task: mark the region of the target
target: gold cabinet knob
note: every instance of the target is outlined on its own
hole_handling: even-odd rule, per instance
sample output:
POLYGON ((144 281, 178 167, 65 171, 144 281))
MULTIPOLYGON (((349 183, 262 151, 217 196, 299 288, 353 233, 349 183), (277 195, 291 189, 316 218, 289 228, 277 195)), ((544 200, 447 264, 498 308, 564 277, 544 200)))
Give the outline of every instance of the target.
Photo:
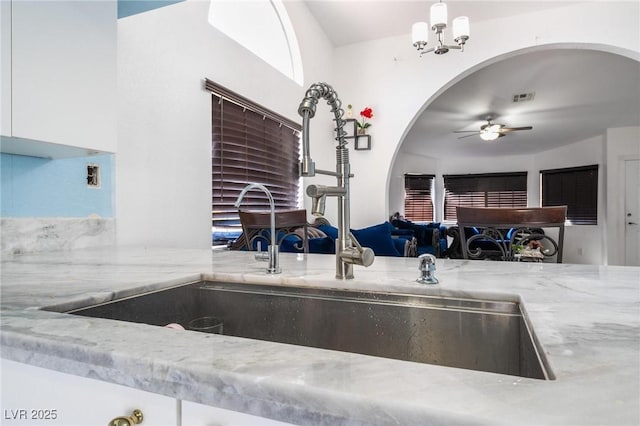
POLYGON ((123 416, 115 418, 109 422, 108 426, 133 426, 142 423, 143 419, 143 413, 139 409, 135 409, 129 417, 125 417, 123 416))

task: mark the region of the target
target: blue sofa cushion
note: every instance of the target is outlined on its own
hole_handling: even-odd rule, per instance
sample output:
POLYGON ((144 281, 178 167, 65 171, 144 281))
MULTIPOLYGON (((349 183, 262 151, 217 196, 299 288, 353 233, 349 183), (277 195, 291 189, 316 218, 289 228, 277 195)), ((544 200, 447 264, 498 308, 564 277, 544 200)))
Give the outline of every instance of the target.
POLYGON ((435 249, 434 247, 430 245, 431 246, 418 246, 416 251, 418 256, 424 254, 431 254, 435 256, 436 254, 435 249))
POLYGON ((409 238, 409 239, 415 236, 415 232, 413 230, 409 229, 394 229, 391 231, 391 235, 400 237, 409 238))
MULTIPOLYGON (((326 237, 322 237, 308 238, 309 253, 330 254, 335 253, 335 240, 328 236, 326 237)), ((280 252, 301 253, 303 242, 298 236, 290 235, 282 239, 280 246, 280 252)), ((265 251, 270 243, 269 231, 266 231, 264 235, 259 236, 254 239, 252 244, 253 250, 257 250, 258 242, 261 242, 261 250, 265 251)), ((246 251, 246 247, 244 244, 240 249, 246 251)), ((283 233, 279 231, 279 238, 283 237, 283 233)))
POLYGON ((329 254, 335 254, 335 240, 328 236, 324 237, 311 238, 308 240, 310 253, 329 254))
POLYGON ((396 250, 399 254, 397 255, 402 256, 406 255, 405 254, 405 248, 407 245, 408 240, 405 238, 393 238, 392 241, 396 250))
POLYGON ((394 227, 388 221, 380 224, 357 230, 352 230, 353 235, 363 247, 368 247, 372 249, 377 256, 404 256, 396 248, 394 241, 391 236, 391 232, 394 227))
POLYGON ((330 225, 322 225, 318 226, 318 230, 319 229, 326 234, 326 235, 334 240, 338 238, 338 228, 330 225))
MULTIPOLYGON (((313 253, 328 254, 335 253, 334 240, 327 236, 328 237, 316 237, 308 238, 309 253, 313 253)), ((299 237, 290 235, 282 240, 280 247, 280 252, 287 252, 298 253, 302 252, 302 248, 303 242, 299 237)))
MULTIPOLYGON (((396 239, 392 238, 391 231, 395 228, 388 222, 383 223, 362 229, 352 229, 352 233, 361 245, 372 249, 377 256, 393 256, 400 257, 404 255, 405 238, 396 239)), ((338 238, 338 228, 328 225, 321 225, 317 227, 322 231, 330 238, 334 240, 338 238)), ((331 253, 335 253, 335 247, 333 244, 331 253)))
POLYGON ((418 246, 428 246, 432 245, 433 235, 433 229, 440 229, 440 223, 418 224, 405 220, 394 220, 391 225, 400 229, 408 229, 413 230, 418 246))

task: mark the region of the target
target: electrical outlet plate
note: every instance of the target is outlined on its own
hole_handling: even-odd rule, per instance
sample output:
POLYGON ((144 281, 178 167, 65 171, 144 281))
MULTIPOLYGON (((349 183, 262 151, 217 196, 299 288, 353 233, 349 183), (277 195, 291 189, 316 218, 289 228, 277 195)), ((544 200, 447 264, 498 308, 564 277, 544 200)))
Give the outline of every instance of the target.
POLYGON ((87 173, 86 178, 87 182, 87 186, 91 188, 100 188, 100 166, 96 164, 87 164, 87 173))

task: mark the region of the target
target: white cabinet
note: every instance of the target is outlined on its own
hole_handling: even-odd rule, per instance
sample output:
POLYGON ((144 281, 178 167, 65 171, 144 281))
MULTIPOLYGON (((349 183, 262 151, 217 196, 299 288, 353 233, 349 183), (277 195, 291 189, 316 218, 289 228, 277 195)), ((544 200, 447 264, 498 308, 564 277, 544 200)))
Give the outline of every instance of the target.
MULTIPOLYGON (((117 131, 117 0, 93 1, 61 0, 57 1, 2 0, 2 136, 19 138, 18 142, 41 141, 98 152, 116 152, 117 131)), ((7 146, 15 146, 16 142, 3 138, 7 146)))
POLYGON ((83 426, 106 426, 112 419, 122 416, 129 417, 136 408, 143 412, 143 425, 168 426, 282 426, 290 424, 261 417, 176 399, 124 386, 55 371, 9 360, 1 359, 1 379, 0 424, 4 426, 46 425, 83 426))
POLYGON ((261 417, 199 404, 187 401, 183 401, 182 406, 182 425, 186 426, 279 426, 290 425, 290 423, 285 423, 261 417))
POLYGON ((142 425, 169 426, 180 426, 179 411, 179 401, 172 398, 102 381, 76 376, 12 361, 2 359, 1 368, 2 376, 0 422, 3 426, 38 425, 91 426, 106 426, 113 418, 121 416, 130 416, 134 409, 140 409, 144 417, 142 425))
POLYGON ((1 59, 0 78, 1 82, 0 91, 1 102, 0 107, 0 134, 12 136, 11 121, 11 15, 12 5, 11 1, 0 1, 0 49, 1 59))

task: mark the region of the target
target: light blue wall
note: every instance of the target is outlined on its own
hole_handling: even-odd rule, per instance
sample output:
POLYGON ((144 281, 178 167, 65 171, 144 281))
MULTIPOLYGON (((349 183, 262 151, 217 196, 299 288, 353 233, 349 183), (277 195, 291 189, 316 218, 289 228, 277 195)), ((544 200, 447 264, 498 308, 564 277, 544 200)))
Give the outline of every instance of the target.
POLYGON ((1 192, 0 217, 86 217, 90 215, 111 218, 114 214, 114 189, 113 176, 114 162, 113 155, 108 154, 90 157, 49 160, 44 158, 7 154, 2 153, 0 158, 1 192), (100 188, 88 188, 86 178, 87 164, 96 164, 100 166, 100 188))
POLYGON ((185 0, 118 0, 118 18, 122 18, 162 7, 181 2, 185 0))

